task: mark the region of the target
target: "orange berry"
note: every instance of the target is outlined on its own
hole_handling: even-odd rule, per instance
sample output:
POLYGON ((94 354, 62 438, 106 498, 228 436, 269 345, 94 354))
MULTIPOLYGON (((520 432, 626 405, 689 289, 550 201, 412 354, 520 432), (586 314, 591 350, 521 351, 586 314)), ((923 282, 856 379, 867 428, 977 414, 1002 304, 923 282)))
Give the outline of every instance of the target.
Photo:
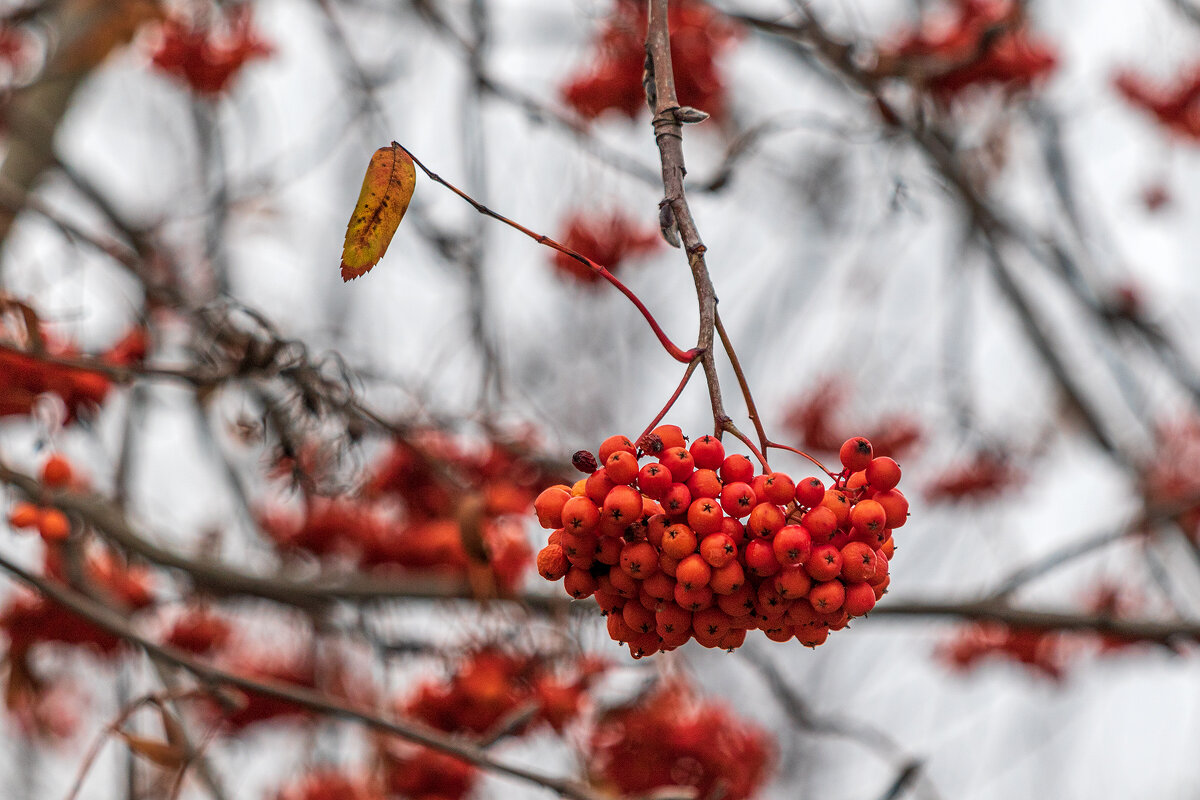
POLYGON ((864 582, 869 581, 874 577, 877 566, 877 559, 874 551, 869 545, 859 542, 850 542, 841 549, 842 563, 841 575, 848 582, 864 582))
POLYGON ((747 530, 754 536, 762 538, 770 538, 786 524, 786 519, 781 509, 773 504, 760 502, 751 512, 747 521, 747 530))
POLYGON ((703 469, 716 470, 721 468, 725 458, 724 448, 720 440, 710 435, 705 435, 693 441, 689 450, 694 460, 697 469, 703 469))
POLYGON ((866 478, 872 489, 879 492, 891 491, 899 482, 901 477, 901 470, 897 462, 887 456, 882 456, 872 459, 866 469, 866 478))
POLYGON ((722 567, 736 559, 738 552, 737 546, 733 539, 723 532, 715 532, 706 536, 700 541, 699 550, 702 557, 714 568, 722 567))
POLYGON ((598 453, 600 463, 606 464, 612 454, 618 451, 624 451, 636 457, 636 450, 633 444, 628 437, 621 435, 615 435, 607 438, 600 446, 598 453))
POLYGON ((670 471, 675 482, 684 484, 691 475, 694 469, 694 460, 686 448, 680 447, 665 449, 660 455, 659 459, 670 471))
POLYGON ((843 466, 852 473, 865 469, 872 459, 873 451, 870 441, 862 437, 855 437, 845 441, 839 451, 839 457, 843 466))
POLYGON ((670 472, 665 465, 658 463, 650 463, 641 467, 637 477, 638 488, 648 497, 658 500, 664 499, 674 482, 670 472))
POLYGON ((767 501, 777 505, 786 505, 794 499, 795 485, 789 476, 780 472, 772 472, 764 478, 764 496, 767 501))
POLYGON ((687 515, 688 524, 699 538, 721 531, 722 527, 723 512, 719 503, 716 499, 702 497, 693 501, 688 510, 687 515))
POLYGON ((845 599, 845 588, 841 582, 836 580, 831 580, 823 583, 818 583, 811 588, 808 595, 809 602, 818 613, 825 614, 831 614, 841 609, 845 599))
POLYGON ((722 484, 718 477, 716 472, 710 469, 697 469, 687 480, 685 484, 688 488, 693 498, 716 498, 720 496, 723 488, 722 484))
POLYGON ((568 595, 576 599, 583 599, 591 596, 596 591, 597 585, 596 578, 587 570, 572 565, 564 579, 563 586, 568 595))
POLYGON ((839 528, 846 529, 850 527, 850 520, 851 504, 848 496, 845 492, 835 489, 829 489, 820 504, 833 511, 839 528))
POLYGON ((560 545, 547 545, 537 553, 537 570, 542 577, 550 581, 556 581, 565 576, 569 570, 570 566, 564 550, 560 545))
POLYGON ((635 489, 626 485, 621 485, 613 487, 604 499, 601 514, 602 518, 626 526, 641 519, 643 510, 642 495, 635 489))
POLYGON ((660 551, 664 555, 680 561, 695 552, 698 544, 697 536, 689 526, 682 524, 675 524, 667 528, 663 535, 660 551))
POLYGON ((874 608, 876 601, 875 592, 871 585, 865 582, 853 582, 847 584, 844 591, 844 601, 843 606, 845 613, 852 617, 865 615, 874 608))
POLYGON ((639 465, 635 455, 624 450, 618 450, 610 455, 605 462, 605 470, 608 477, 614 483, 620 485, 627 485, 632 484, 639 474, 639 465))
POLYGON ((886 516, 886 527, 894 529, 902 526, 907 521, 908 509, 908 501, 898 488, 876 494, 871 498, 885 509, 886 516))
POLYGON ((748 457, 742 454, 734 454, 725 458, 720 469, 720 476, 723 482, 727 484, 736 482, 749 483, 754 479, 754 465, 748 457))
POLYGON ((608 477, 606 469, 602 467, 585 479, 585 492, 587 497, 599 507, 603 504, 608 494, 617 484, 608 477))
POLYGON ((741 563, 735 559, 720 567, 714 567, 709 583, 714 592, 719 595, 730 595, 741 589, 745 583, 745 575, 741 563))
POLYGON ((643 579, 658 571, 658 553, 652 545, 645 541, 626 543, 620 553, 619 561, 621 569, 634 578, 643 579))
POLYGON ((69 536, 71 527, 69 520, 63 512, 55 508, 41 508, 37 522, 37 529, 42 538, 48 542, 56 542, 65 540, 69 536))
POLYGON ((814 542, 827 542, 837 529, 837 518, 833 510, 823 505, 818 505, 802 516, 801 521, 812 537, 814 542))
POLYGON ((41 482, 49 488, 62 488, 67 486, 71 481, 73 473, 70 463, 62 455, 53 454, 44 463, 41 472, 41 482))
POLYGON ((696 552, 682 559, 677 566, 675 576, 678 584, 688 591, 707 586, 712 574, 712 567, 696 552))
POLYGON ((540 525, 548 530, 562 527, 562 508, 571 497, 570 488, 557 484, 546 489, 539 494, 534 503, 534 509, 540 525))
POLYGON ((859 502, 851 508, 850 520, 854 529, 873 534, 885 529, 887 517, 884 507, 879 503, 873 500, 867 499, 859 502))
POLYGON ((742 482, 733 482, 724 484, 720 494, 722 508, 730 517, 741 518, 749 515, 757 503, 757 499, 750 484, 742 482))
POLYGON ((841 573, 843 562, 840 550, 831 544, 815 546, 809 558, 805 563, 805 567, 813 579, 817 581, 831 581, 841 573))
POLYGON ((9 522, 12 527, 20 529, 36 527, 41 515, 41 509, 37 506, 28 502, 19 502, 14 505, 9 514, 9 522))
POLYGON ((794 499, 799 505, 810 508, 814 506, 819 505, 825 494, 825 486, 819 478, 813 477, 808 477, 796 484, 794 499))
POLYGON ((663 424, 655 428, 652 433, 657 435, 661 440, 664 449, 667 449, 686 446, 686 440, 679 426, 663 424))
POLYGON ((569 499, 565 502, 561 510, 562 527, 569 533, 588 533, 596 530, 599 524, 600 512, 592 500, 585 496, 577 496, 569 499))
POLYGON ((801 566, 785 566, 775 577, 775 587, 780 596, 788 600, 793 600, 807 596, 812 584, 812 580, 807 571, 801 566))

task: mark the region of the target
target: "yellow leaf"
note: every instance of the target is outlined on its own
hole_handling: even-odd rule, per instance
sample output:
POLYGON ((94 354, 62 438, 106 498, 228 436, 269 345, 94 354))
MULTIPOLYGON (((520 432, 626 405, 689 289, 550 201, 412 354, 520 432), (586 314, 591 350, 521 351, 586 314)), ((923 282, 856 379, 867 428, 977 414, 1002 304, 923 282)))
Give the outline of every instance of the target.
POLYGON ((352 280, 369 271, 384 254, 407 209, 415 187, 415 169, 411 157, 396 143, 376 151, 370 160, 356 207, 348 225, 342 254, 341 273, 344 281, 352 280))

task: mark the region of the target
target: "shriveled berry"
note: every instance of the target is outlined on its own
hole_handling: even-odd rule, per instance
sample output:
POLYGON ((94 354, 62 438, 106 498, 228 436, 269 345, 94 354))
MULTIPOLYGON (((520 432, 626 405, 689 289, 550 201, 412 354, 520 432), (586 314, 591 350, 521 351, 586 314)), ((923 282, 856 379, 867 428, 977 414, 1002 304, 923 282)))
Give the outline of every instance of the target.
POLYGON ((589 451, 585 450, 579 450, 574 453, 572 457, 572 463, 575 468, 581 472, 587 474, 593 473, 599 466, 596 456, 589 451))
POLYGON ((570 565, 564 550, 560 545, 548 545, 539 551, 537 555, 537 568, 540 575, 547 580, 556 581, 565 576, 570 569, 570 565))

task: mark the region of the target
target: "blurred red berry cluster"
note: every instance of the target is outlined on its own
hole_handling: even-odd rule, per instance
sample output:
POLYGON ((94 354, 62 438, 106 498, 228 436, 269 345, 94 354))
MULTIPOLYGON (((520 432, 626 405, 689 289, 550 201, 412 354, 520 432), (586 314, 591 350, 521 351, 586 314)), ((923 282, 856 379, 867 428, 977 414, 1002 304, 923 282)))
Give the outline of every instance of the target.
MULTIPOLYGON (((572 214, 563 224, 566 232, 559 241, 614 273, 625 258, 635 257, 654 251, 661 243, 660 235, 655 227, 641 227, 634 220, 619 212, 604 215, 572 214)), ((555 252, 553 264, 561 275, 587 285, 594 285, 603 281, 599 274, 578 260, 560 252, 555 252)))
POLYGON ((835 453, 854 430, 866 430, 864 436, 870 440, 876 455, 901 459, 911 454, 921 442, 922 434, 920 426, 913 418, 900 414, 885 415, 873 423, 846 422, 843 416, 849 400, 850 390, 844 381, 832 376, 817 382, 812 390, 792 402, 785 411, 783 426, 792 435, 800 448, 813 453, 835 453))
POLYGON ((697 798, 721 797, 727 800, 744 800, 758 791, 769 775, 774 754, 771 739, 764 731, 736 717, 725 707, 699 699, 678 677, 664 681, 633 704, 606 711, 595 722, 586 746, 587 768, 594 784, 611 788, 622 795, 645 795, 665 786, 695 787, 697 798))
MULTIPOLYGON (((18 321, 0 325, 0 416, 31 415, 39 396, 48 393, 58 396, 66 407, 66 422, 74 420, 83 409, 101 405, 107 397, 111 383, 102 373, 57 364, 38 356, 67 360, 78 358, 81 353, 76 347, 53 336, 36 320, 36 316, 30 315, 18 321)), ((145 358, 148 345, 147 334, 143 328, 135 327, 107 351, 98 356, 99 360, 114 366, 128 366, 139 363, 145 358)), ((0 299, 0 309, 6 304, 0 299)))
MULTIPOLYGON (((1022 664, 1035 672, 1058 681, 1065 679, 1067 667, 1090 647, 1099 655, 1107 655, 1138 646, 1138 641, 1108 633, 1069 632, 1050 628, 1035 628, 1012 626, 996 622, 985 622, 971 625, 960 630, 953 639, 939 647, 937 656, 956 671, 969 671, 988 661, 1005 660, 1022 664)), ((1127 588, 1108 581, 1102 581, 1083 599, 1085 611, 1103 618, 1116 620, 1130 616, 1140 604, 1136 594, 1127 588)))
POLYGON ((273 47, 262 39, 253 24, 251 7, 247 4, 225 5, 220 18, 199 23, 180 16, 169 17, 162 25, 159 40, 151 58, 154 67, 185 82, 194 93, 204 96, 214 96, 225 91, 247 62, 273 54, 273 47))
MULTIPOLYGON (((398 707, 399 713, 435 729, 485 742, 508 736, 519 736, 541 725, 559 733, 585 709, 586 692, 605 667, 592 658, 552 659, 543 654, 510 652, 497 646, 485 646, 459 658, 449 679, 424 681, 398 707)), ((380 759, 388 792, 405 797, 435 796, 447 800, 457 800, 469 794, 479 777, 476 768, 451 756, 413 744, 389 738, 379 740, 380 759)))
POLYGON ((294 780, 281 789, 274 795, 273 800, 386 800, 386 796, 373 780, 364 776, 354 776, 329 768, 320 768, 312 771, 294 780))
POLYGON ((1169 513, 1192 539, 1200 541, 1200 418, 1184 417, 1179 419, 1158 424, 1155 429, 1155 456, 1144 468, 1142 474, 1142 488, 1148 507, 1157 513, 1169 513))
POLYGON ((1119 71, 1113 78, 1113 85, 1127 101, 1149 113, 1170 132, 1184 139, 1200 141, 1200 63, 1182 72, 1170 86, 1156 85, 1134 71, 1127 69, 1119 71))
POLYGON ((1020 485, 1024 480, 1024 474, 1003 454, 996 451, 980 451, 962 462, 949 467, 932 479, 925 489, 925 497, 931 503, 940 503, 962 501, 986 501, 1020 485))
MULTIPOLYGON (((563 88, 564 100, 584 117, 594 118, 610 108, 635 119, 646 106, 646 96, 642 81, 645 58, 645 39, 648 22, 646 4, 637 0, 616 0, 613 11, 601 28, 593 47, 595 55, 589 67, 569 81, 563 88)), ((739 30, 725 17, 700 0, 671 0, 669 14, 672 61, 679 104, 698 108, 719 119, 726 113, 725 85, 717 65, 717 57, 735 41, 739 30)))
POLYGON ((905 77, 926 88, 938 101, 949 102, 975 86, 999 86, 1008 91, 1027 89, 1052 72, 1057 64, 1056 51, 1049 43, 1031 34, 1024 15, 1023 4, 1014 0, 954 0, 952 14, 932 19, 918 29, 904 33, 894 44, 881 47, 878 53, 880 72, 905 77))
POLYGON ((441 431, 424 431, 393 442, 370 471, 360 495, 331 498, 305 495, 302 514, 274 509, 259 514, 262 528, 281 550, 303 551, 321 558, 342 558, 367 568, 399 567, 461 577, 469 575, 473 565, 486 565, 499 591, 510 592, 519 584, 532 557, 522 526, 521 516, 527 514, 538 491, 555 480, 550 470, 526 453, 532 452, 527 437, 510 440, 493 437, 474 448, 441 431))

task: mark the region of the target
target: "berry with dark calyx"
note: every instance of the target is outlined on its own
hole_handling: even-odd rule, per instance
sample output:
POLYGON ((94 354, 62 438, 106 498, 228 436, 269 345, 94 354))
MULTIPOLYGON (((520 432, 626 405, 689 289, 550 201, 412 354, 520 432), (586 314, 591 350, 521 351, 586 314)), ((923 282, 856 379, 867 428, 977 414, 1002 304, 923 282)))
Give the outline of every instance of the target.
POLYGON ((763 496, 766 501, 781 506, 788 504, 794 499, 795 486, 791 478, 783 473, 775 472, 767 475, 764 480, 764 491, 763 496))
POLYGON ((725 458, 719 470, 722 481, 726 484, 738 482, 749 483, 754 479, 754 465, 746 455, 734 454, 725 458))
POLYGON ((725 453, 724 448, 720 440, 710 435, 706 435, 693 441, 690 447, 689 451, 693 458, 697 469, 719 470, 722 466, 725 459, 725 453))
POLYGON ((842 561, 841 575, 847 582, 864 582, 869 581, 874 577, 877 564, 875 552, 869 545, 859 542, 850 542, 840 550, 842 561))
POLYGON ((626 436, 620 435, 614 435, 606 439, 600 446, 598 453, 599 459, 602 463, 606 463, 613 453, 619 451, 624 451, 636 457, 636 449, 631 441, 626 436))
POLYGON ((843 564, 843 560, 840 550, 832 545, 827 544, 814 547, 805 567, 814 581, 830 581, 840 575, 843 564))
POLYGON ((747 530, 754 536, 765 539, 771 537, 786 524, 785 516, 780 508, 770 503, 759 503, 751 512, 747 521, 747 530))
POLYGON ((722 508, 730 517, 738 518, 747 517, 757 504, 757 498, 750 485, 744 482, 726 482, 720 493, 720 497, 722 508))
POLYGON ((798 505, 810 508, 818 505, 824 497, 826 488, 821 480, 815 477, 808 477, 797 483, 794 494, 794 498, 798 505))
POLYGON ((747 571, 760 577, 766 577, 774 574, 780 570, 781 566, 775 555, 771 542, 765 539, 754 539, 747 543, 744 549, 744 555, 747 571))
POLYGON ((810 590, 808 596, 809 602, 818 613, 825 614, 831 614, 841 609, 845 599, 845 587, 839 580, 831 580, 826 582, 817 583, 810 590))
POLYGON ((839 451, 839 457, 843 467, 851 473, 866 469, 873 457, 873 450, 870 441, 862 437, 855 437, 845 441, 839 451))
POLYGON ((639 470, 637 457, 633 454, 623 450, 618 450, 610 455, 605 462, 605 471, 610 480, 619 485, 628 485, 633 483, 638 476, 639 470))
POLYGON ((670 472, 664 465, 657 463, 650 463, 641 467, 637 480, 638 487, 644 495, 656 500, 662 500, 670 489, 674 482, 670 472))
POLYGON ((775 555, 780 564, 786 566, 798 566, 804 564, 810 556, 813 547, 811 535, 802 525, 786 525, 775 534, 772 544, 775 555))
POLYGON ((572 463, 575 468, 581 472, 589 475, 598 469, 599 465, 595 455, 586 450, 579 450, 574 453, 572 457, 572 463))
POLYGON ((732 562, 737 558, 738 552, 737 546, 733 539, 723 532, 714 532, 704 537, 700 542, 699 549, 700 554, 713 568, 720 568, 732 562))

